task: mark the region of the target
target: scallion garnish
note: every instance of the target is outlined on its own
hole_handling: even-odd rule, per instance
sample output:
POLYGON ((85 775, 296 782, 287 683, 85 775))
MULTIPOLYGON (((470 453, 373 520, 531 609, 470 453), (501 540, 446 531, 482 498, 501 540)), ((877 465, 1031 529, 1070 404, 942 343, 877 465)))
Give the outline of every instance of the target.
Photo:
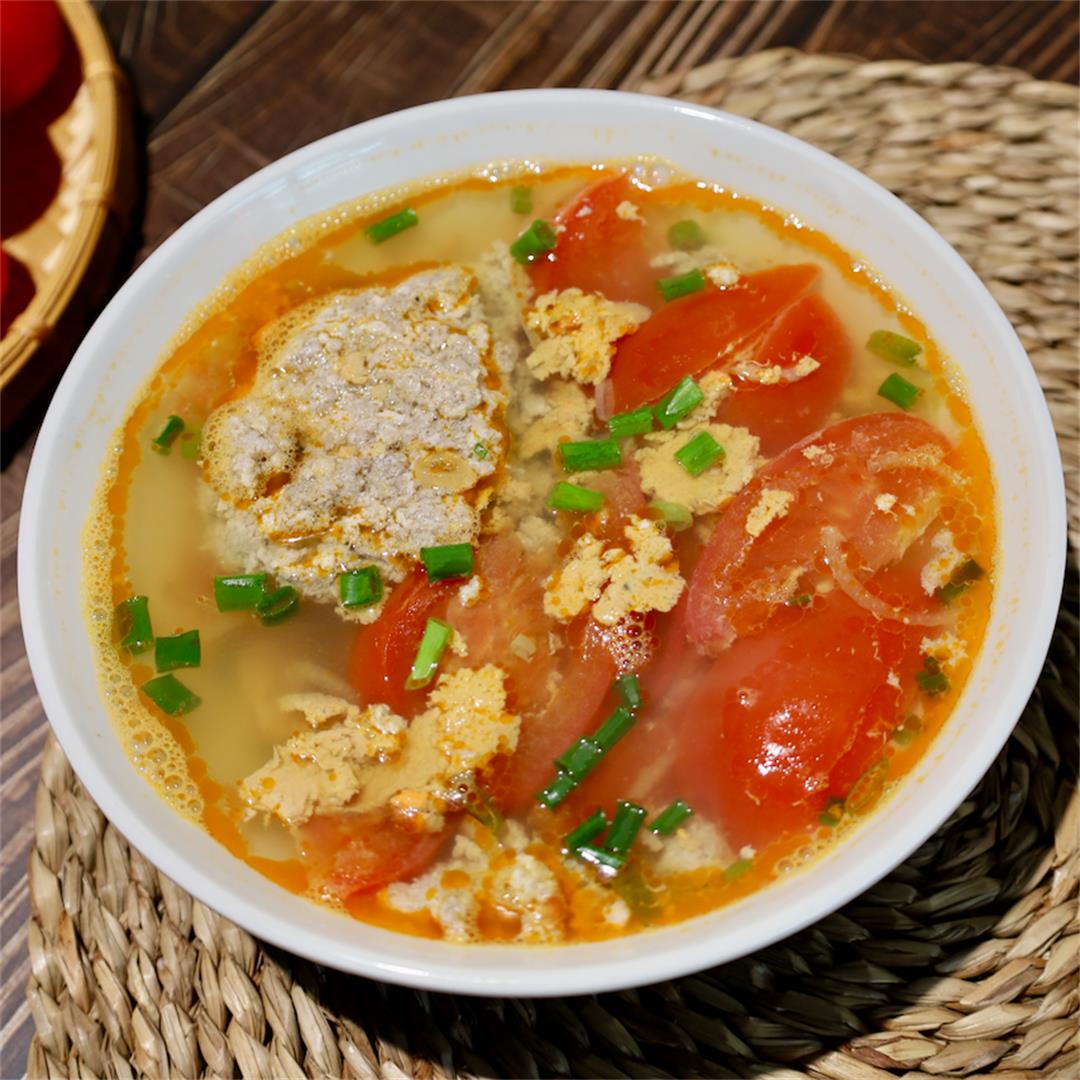
POLYGON ((882 383, 878 389, 877 394, 905 410, 909 410, 923 391, 897 373, 891 373, 882 383))
POLYGON ((560 773, 549 785, 535 796, 538 802, 549 809, 554 809, 577 787, 577 781, 569 773, 560 773))
POLYGON ((675 800, 662 811, 657 816, 649 826, 650 831, 657 835, 670 835, 684 821, 693 815, 694 811, 684 800, 675 800))
POLYGON ((637 710, 643 705, 643 699, 639 677, 635 674, 627 674, 615 678, 614 687, 624 706, 631 710, 637 710))
POLYGON ((151 442, 152 449, 161 454, 167 455, 175 441, 184 430, 184 421, 178 415, 169 415, 161 431, 151 442))
POLYGON ((588 818, 571 831, 564 839, 564 848, 572 852, 596 838, 608 825, 607 817, 602 810, 598 809, 588 818))
POLYGON ((162 674, 143 684, 141 689, 157 707, 170 716, 178 716, 189 712, 201 703, 201 698, 186 687, 172 674, 162 674))
POLYGON ((199 456, 201 447, 201 431, 197 430, 190 432, 184 433, 181 439, 180 446, 180 452, 182 457, 188 460, 197 460, 199 456))
POLYGON ((406 689, 413 690, 421 688, 429 684, 433 678, 441 657, 453 635, 453 630, 449 625, 438 619, 428 617, 423 636, 414 659, 410 673, 405 684, 406 689))
POLYGON ((648 406, 643 406, 637 409, 612 416, 608 423, 611 438, 620 439, 648 433, 653 430, 654 423, 653 410, 648 406))
POLYGON ((606 752, 594 738, 582 737, 571 747, 554 760, 558 769, 568 774, 579 782, 588 774, 603 757, 606 752))
POLYGON ((825 808, 819 815, 819 823, 830 828, 834 828, 838 826, 842 819, 844 811, 844 800, 834 796, 827 800, 825 808))
POLYGON ((921 730, 921 722, 917 716, 911 714, 906 717, 903 723, 894 730, 892 737, 897 744, 902 747, 909 745, 917 736, 921 730))
POLYGON ((531 212, 533 207, 533 201, 532 192, 530 188, 523 186, 515 186, 510 189, 510 203, 512 211, 516 214, 526 214, 531 212))
POLYGON ((367 227, 365 231, 372 243, 377 245, 418 224, 418 216, 412 208, 406 208, 379 221, 367 227))
POLYGON ((538 256, 554 248, 557 242, 557 236, 552 226, 543 220, 537 219, 510 245, 510 253, 514 260, 523 265, 532 261, 538 256))
POLYGON ((603 846, 607 852, 625 857, 638 833, 646 815, 646 811, 644 807, 625 800, 618 800, 616 812, 603 846))
POLYGON ((254 610, 266 595, 267 574, 219 576, 214 578, 214 592, 217 609, 222 612, 244 610, 254 610))
POLYGON ((489 452, 485 445, 482 443, 477 443, 473 449, 474 456, 482 460, 488 456, 489 452))
POLYGON ((622 869, 626 861, 624 855, 611 852, 603 848, 599 848, 588 844, 582 844, 573 851, 575 855, 599 869, 606 876, 612 876, 622 869))
POLYGON ((752 860, 744 858, 739 858, 724 870, 726 882, 733 883, 745 875, 752 867, 752 860))
POLYGON ((622 463, 622 457, 619 445, 613 438, 559 443, 559 449, 563 466, 565 472, 591 471, 619 467, 622 463))
POLYGON ((913 366, 916 358, 922 350, 921 346, 913 340, 902 335, 886 330, 879 330, 872 333, 867 341, 866 346, 868 350, 883 359, 905 366, 913 366))
POLYGON ((937 597, 944 604, 949 604, 965 591, 975 581, 983 576, 984 570, 975 560, 969 558, 953 573, 948 582, 937 590, 937 597))
POLYGON ((655 418, 663 429, 670 430, 704 400, 705 396, 697 382, 690 376, 685 376, 671 391, 662 398, 655 408, 655 418))
POLYGON ((673 249, 684 251, 692 251, 700 249, 707 242, 707 238, 702 228, 698 222, 689 219, 685 219, 674 223, 668 230, 668 242, 673 249))
POLYGON ((679 450, 675 452, 675 457, 688 474, 694 477, 700 476, 705 470, 725 456, 724 450, 708 431, 701 431, 679 450))
POLYGON ((123 600, 116 608, 116 615, 123 633, 119 644, 133 654, 144 652, 153 645, 154 639, 148 607, 148 598, 143 595, 136 595, 123 600))
POLYGON ((666 526, 677 532, 685 530, 693 524, 693 516, 691 510, 682 504, 657 499, 648 503, 648 508, 652 515, 663 522, 666 526))
POLYGON ((461 543, 420 548, 420 555, 430 581, 436 581, 472 575, 474 563, 474 554, 471 544, 461 543))
POLYGON ((382 599, 384 590, 382 577, 377 567, 372 564, 356 570, 343 573, 339 576, 339 593, 342 606, 348 609, 368 607, 378 603, 382 599))
POLYGON ((573 512, 594 512, 599 510, 604 502, 604 496, 602 492, 564 482, 558 482, 552 490, 547 500, 548 507, 558 510, 573 512))
POLYGON ((171 636, 157 637, 155 641, 155 666, 157 671, 161 673, 184 667, 199 667, 201 662, 201 647, 198 629, 171 636))
POLYGON ((298 608, 298 595, 296 589, 287 585, 279 588, 268 594, 256 604, 255 610, 260 620, 265 627, 275 625, 292 616, 298 608))
POLYGON ((813 597, 809 594, 798 594, 791 597, 786 603, 789 606, 803 607, 808 606, 812 603, 813 597))
POLYGON ((660 279, 657 282, 657 287, 664 300, 669 302, 704 289, 706 284, 706 280, 702 271, 696 269, 683 274, 660 279))
POLYGON ((611 749, 633 726, 636 721, 635 713, 624 706, 618 706, 594 733, 592 737, 601 747, 605 753, 611 749))
POLYGON ((934 657, 926 654, 923 658, 923 670, 916 673, 916 680, 919 687, 926 695, 935 696, 947 692, 951 687, 948 679, 941 668, 940 662, 934 657))

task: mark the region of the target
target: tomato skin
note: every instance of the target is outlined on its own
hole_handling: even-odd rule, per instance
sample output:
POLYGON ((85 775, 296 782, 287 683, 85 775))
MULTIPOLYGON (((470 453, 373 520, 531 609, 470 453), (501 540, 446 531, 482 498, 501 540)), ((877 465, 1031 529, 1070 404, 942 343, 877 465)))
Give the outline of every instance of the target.
POLYGON ((735 377, 734 391, 723 401, 716 420, 735 426, 745 427, 759 437, 761 453, 770 458, 822 426, 841 393, 850 369, 852 356, 851 342, 842 324, 826 301, 815 293, 800 298, 778 318, 756 349, 753 359, 755 366, 792 368, 802 356, 812 356, 820 365, 816 370, 794 381, 767 385, 735 377))
POLYGON ((51 0, 1 0, 0 5, 0 112, 7 114, 17 109, 36 95, 46 84, 59 64, 63 45, 63 22, 56 4, 51 0))
POLYGON ((559 233, 556 248, 530 263, 529 272, 537 294, 576 287, 588 293, 602 293, 608 300, 636 302, 654 307, 659 299, 656 287, 657 272, 650 266, 641 222, 619 218, 615 208, 624 201, 634 201, 636 190, 627 177, 619 175, 603 179, 589 187, 558 214, 556 221, 564 230, 559 233))
POLYGON ((776 267, 743 276, 735 286, 725 289, 710 287, 665 305, 619 343, 612 365, 611 380, 615 413, 623 412, 657 400, 687 375, 695 375, 726 360, 737 346, 772 324, 779 315, 813 286, 820 276, 820 269, 810 264, 776 267))

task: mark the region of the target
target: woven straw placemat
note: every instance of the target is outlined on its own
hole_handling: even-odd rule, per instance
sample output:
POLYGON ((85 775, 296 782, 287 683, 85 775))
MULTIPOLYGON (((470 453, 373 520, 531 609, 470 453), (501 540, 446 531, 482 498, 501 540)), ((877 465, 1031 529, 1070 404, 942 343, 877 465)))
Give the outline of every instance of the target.
MULTIPOLYGON (((1077 581, 1074 569, 1043 676, 1012 738, 980 785, 936 835, 891 876, 836 914, 768 950, 698 975, 630 991, 572 1000, 476 999, 411 991, 321 969, 262 945, 182 892, 126 843, 87 796, 53 741, 46 750, 35 810, 36 844, 31 856, 30 1003, 37 1027, 28 1062, 29 1076, 361 1076, 829 1077, 844 1080, 980 1074, 1006 1078, 1078 1076, 1080 805, 1077 783, 1077 581)), ((865 63, 778 50, 718 63, 643 85, 646 90, 695 98, 787 130, 842 157, 898 193, 938 227, 980 273, 1017 327, 1047 392, 1065 455, 1074 543, 1077 535, 1077 104, 1075 88, 1033 81, 1019 72, 962 64, 865 63)))

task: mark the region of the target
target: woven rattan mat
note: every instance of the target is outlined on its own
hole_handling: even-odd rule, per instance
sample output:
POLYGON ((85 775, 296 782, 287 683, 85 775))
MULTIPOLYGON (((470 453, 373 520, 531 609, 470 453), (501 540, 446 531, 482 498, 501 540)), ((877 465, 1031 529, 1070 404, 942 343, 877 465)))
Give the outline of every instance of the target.
MULTIPOLYGON (((265 947, 179 890, 126 843, 83 791, 54 742, 45 753, 36 806, 36 845, 31 855, 30 1002, 38 1030, 27 1063, 30 1076, 363 1076, 831 1077, 839 1080, 984 1074, 1000 1077, 1079 1076, 1077 883, 1080 867, 1077 723, 1076 576, 1073 570, 1049 660, 1015 733, 984 780, 940 831, 890 877, 833 916, 773 948, 699 975, 636 990, 572 1000, 494 1000, 419 993, 327 971, 265 947)), ((690 97, 781 127, 842 157, 900 194, 952 242, 987 282, 1022 336, 1050 401, 1066 461, 1074 542, 1077 535, 1077 102, 1074 88, 1034 81, 1019 72, 962 64, 872 63, 779 50, 717 63, 643 86, 653 92, 690 97)))

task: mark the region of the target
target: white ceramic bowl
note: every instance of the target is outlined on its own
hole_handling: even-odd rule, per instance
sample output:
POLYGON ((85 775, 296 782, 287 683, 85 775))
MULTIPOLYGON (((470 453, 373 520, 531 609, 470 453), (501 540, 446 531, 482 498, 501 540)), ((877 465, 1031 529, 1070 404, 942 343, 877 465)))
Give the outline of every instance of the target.
POLYGON ((1065 524, 1062 471, 1047 409, 1029 363, 1008 321, 971 270, 925 222, 886 191, 837 160, 799 141, 743 119, 659 98, 591 91, 551 90, 498 94, 447 101, 376 119, 319 141, 265 168, 212 203, 166 241, 122 288, 86 337, 55 396, 37 444, 25 492, 19 541, 19 592, 27 652, 44 707, 68 758, 96 802, 132 844, 182 887, 259 937, 326 965, 411 986, 492 995, 551 995, 619 988, 683 974, 751 952, 820 918, 877 881, 934 831, 980 779, 1006 740, 1036 680, 1054 623, 1063 572, 1065 524), (288 224, 379 188, 506 159, 585 161, 657 153, 688 171, 792 212, 880 271, 928 325, 934 337, 961 366, 993 466, 999 499, 1000 545, 992 618, 982 652, 951 721, 915 771, 884 809, 814 865, 744 901, 686 923, 605 943, 534 949, 503 945, 457 946, 398 935, 347 919, 281 890, 168 809, 130 766, 106 718, 81 609, 81 532, 111 435, 185 315, 220 283, 224 275, 288 224))

